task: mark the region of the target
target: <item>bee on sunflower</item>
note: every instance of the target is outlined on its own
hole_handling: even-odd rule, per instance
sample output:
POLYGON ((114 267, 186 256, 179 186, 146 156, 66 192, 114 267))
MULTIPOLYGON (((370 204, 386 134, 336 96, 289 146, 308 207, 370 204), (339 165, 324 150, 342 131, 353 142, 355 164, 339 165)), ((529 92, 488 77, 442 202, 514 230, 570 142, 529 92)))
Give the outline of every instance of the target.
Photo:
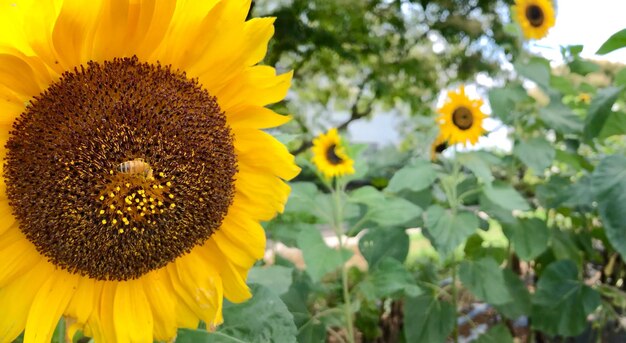
POLYGON ((277 75, 273 67, 256 65, 262 60, 273 32, 273 18, 246 19, 251 0, 174 1, 122 0, 118 1, 40 0, 0 1, 0 153, 3 160, 0 178, 0 272, 0 342, 12 341, 24 330, 24 342, 49 342, 60 317, 66 317, 70 339, 78 329, 99 342, 134 342, 173 341, 179 328, 197 328, 200 320, 212 327, 221 323, 223 298, 240 303, 251 296, 245 281, 250 267, 264 254, 265 234, 259 223, 282 211, 290 190, 287 181, 300 172, 286 148, 262 129, 281 125, 290 119, 264 107, 285 98, 293 73, 277 75))
POLYGON ((354 166, 354 160, 349 157, 345 150, 345 146, 344 146, 336 128, 332 128, 326 134, 321 134, 313 140, 313 145, 312 150, 313 156, 312 161, 318 169, 327 178, 337 177, 345 175, 350 175, 355 173, 354 166))
POLYGON ((526 39, 540 39, 545 37, 550 29, 555 25, 555 12, 553 4, 551 0, 516 0, 514 7, 515 16, 517 21, 521 27, 523 34, 526 39))
POLYGON ((464 85, 457 91, 449 91, 448 96, 443 105, 438 111, 440 115, 437 119, 439 126, 441 139, 447 142, 448 146, 460 143, 466 146, 467 142, 474 145, 478 140, 478 138, 486 132, 482 126, 482 121, 486 116, 479 108, 484 104, 481 99, 471 100, 465 93, 464 85))

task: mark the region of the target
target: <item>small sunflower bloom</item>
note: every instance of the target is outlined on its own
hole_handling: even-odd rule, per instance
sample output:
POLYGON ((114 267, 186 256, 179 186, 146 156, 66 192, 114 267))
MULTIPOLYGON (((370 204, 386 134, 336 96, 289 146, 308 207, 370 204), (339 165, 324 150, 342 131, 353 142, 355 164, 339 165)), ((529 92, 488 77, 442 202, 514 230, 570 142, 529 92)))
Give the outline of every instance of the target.
POLYGON ((478 138, 486 132, 482 126, 482 122, 486 115, 479 109, 483 104, 482 99, 470 99, 465 93, 464 85, 457 91, 449 91, 448 96, 443 105, 438 111, 440 115, 437 119, 440 129, 440 133, 441 139, 445 140, 450 145, 461 143, 465 145, 469 142, 471 145, 476 144, 478 138))
POLYGON ((320 172, 322 172, 326 178, 338 177, 345 175, 350 175, 355 173, 354 166, 354 162, 347 154, 344 146, 336 128, 332 128, 326 133, 320 135, 313 140, 313 146, 312 148, 313 156, 312 160, 320 172))
POLYGON ((551 0, 516 0, 514 8, 515 18, 521 27, 523 34, 526 39, 540 39, 547 36, 548 32, 555 24, 555 11, 551 0))
POLYGON ((433 161, 437 160, 437 155, 443 153, 444 150, 448 148, 448 143, 444 136, 443 137, 440 133, 431 145, 430 152, 430 157, 431 161, 433 161))
POLYGON ((178 328, 197 328, 200 319, 212 328, 221 323, 223 298, 240 303, 251 296, 245 281, 252 264, 264 255, 265 235, 259 222, 271 218, 283 209, 290 190, 286 182, 300 172, 286 148, 261 129, 278 126, 290 119, 264 107, 285 98, 293 74, 277 75, 273 67, 259 65, 273 32, 273 18, 246 19, 251 0, 194 1, 102 0, 16 0, 0 2, 0 153, 3 159, 0 170, 0 299, 0 342, 11 342, 24 330, 24 342, 49 342, 60 317, 66 317, 71 338, 78 329, 99 342, 135 342, 174 341, 178 328))

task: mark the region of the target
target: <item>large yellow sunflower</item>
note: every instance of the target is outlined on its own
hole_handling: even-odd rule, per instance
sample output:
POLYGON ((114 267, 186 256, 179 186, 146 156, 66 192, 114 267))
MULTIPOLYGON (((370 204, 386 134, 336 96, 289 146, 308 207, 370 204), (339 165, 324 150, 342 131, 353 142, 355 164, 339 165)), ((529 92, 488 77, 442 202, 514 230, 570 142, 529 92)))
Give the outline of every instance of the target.
POLYGON ((3 160, 0 181, 0 342, 11 341, 25 329, 25 342, 49 342, 60 316, 67 316, 71 334, 81 328, 98 342, 145 342, 173 340, 179 327, 196 328, 200 319, 212 326, 220 324, 223 296, 236 303, 251 297, 245 282, 249 267, 264 254, 265 234, 258 221, 267 220, 282 210, 290 189, 283 180, 293 178, 299 171, 287 149, 261 129, 281 125, 289 119, 263 107, 284 98, 293 74, 277 75, 273 67, 256 65, 264 56, 273 31, 273 18, 245 20, 251 0, 204 0, 200 1, 148 0, 9 0, 0 0, 0 150, 3 160))
POLYGON ((472 144, 476 143, 481 135, 486 132, 482 127, 482 121, 486 116, 479 108, 484 104, 481 99, 471 100, 465 93, 464 87, 462 85, 457 92, 449 91, 448 96, 444 104, 438 111, 440 115, 437 119, 440 126, 440 133, 441 139, 446 140, 450 146, 459 143, 466 145, 468 141, 472 144))
POLYGON ((317 168, 328 178, 339 176, 354 174, 354 162, 347 154, 341 140, 336 128, 332 128, 325 134, 321 134, 313 140, 313 145, 312 149, 313 155, 313 161, 317 168))
POLYGON ((540 39, 544 37, 548 34, 549 29, 555 25, 555 11, 551 0, 516 0, 515 3, 514 10, 516 18, 522 29, 523 34, 526 39, 540 39))

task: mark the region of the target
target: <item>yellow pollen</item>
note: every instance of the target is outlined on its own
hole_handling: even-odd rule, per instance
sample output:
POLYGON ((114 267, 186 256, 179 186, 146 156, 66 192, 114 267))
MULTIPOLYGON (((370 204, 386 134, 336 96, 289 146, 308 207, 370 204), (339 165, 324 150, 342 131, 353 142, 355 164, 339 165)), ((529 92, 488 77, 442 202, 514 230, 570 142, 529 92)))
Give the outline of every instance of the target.
POLYGON ((175 208, 176 205, 173 203, 170 205, 170 208, 175 208))
POLYGON ((104 196, 100 196, 99 200, 100 199, 102 201, 103 201, 105 197, 104 196))
POLYGON ((139 199, 135 199, 135 202, 139 203, 141 201, 139 199))
POLYGON ((158 201, 157 205, 162 206, 163 204, 163 202, 162 201, 158 201))
POLYGON ((162 172, 160 172, 159 175, 161 177, 165 177, 165 174, 162 172))
POLYGON ((111 210, 114 210, 115 208, 116 207, 112 204, 109 206, 111 210))
POLYGON ((166 182, 166 186, 170 187, 171 186, 171 182, 167 181, 169 182, 166 182))
POLYGON ((102 224, 106 224, 107 222, 106 218, 105 220, 104 218, 102 221, 102 224))
POLYGON ((159 187, 157 185, 153 185, 153 188, 156 189, 159 187))
POLYGON ((110 170, 110 174, 113 175, 114 174, 113 170, 110 170))
POLYGON ((169 198, 173 199, 174 197, 174 195, 173 194, 169 194, 169 198))
POLYGON ((115 197, 115 194, 111 192, 110 194, 109 192, 109 195, 111 198, 115 197))
POLYGON ((116 218, 115 220, 114 218, 112 221, 112 224, 116 224, 117 222, 116 218))
POLYGON ((100 215, 102 215, 106 212, 104 210, 100 210, 100 215))
POLYGON ((117 210, 116 213, 120 215, 124 214, 123 213, 121 210, 117 210))
POLYGON ((205 200, 202 198, 197 199, 201 202, 202 202, 205 200))
POLYGON ((122 234, 124 231, 123 227, 122 229, 121 227, 118 231, 118 233, 122 234))
POLYGON ((126 188, 130 188, 130 183, 126 183, 125 186, 126 188))
POLYGON ((150 197, 149 200, 150 202, 154 202, 154 198, 150 197))
POLYGON ((137 228, 135 227, 132 228, 133 231, 137 231, 137 228))
POLYGON ((132 211, 132 207, 127 207, 127 211, 130 211, 128 212, 132 211))

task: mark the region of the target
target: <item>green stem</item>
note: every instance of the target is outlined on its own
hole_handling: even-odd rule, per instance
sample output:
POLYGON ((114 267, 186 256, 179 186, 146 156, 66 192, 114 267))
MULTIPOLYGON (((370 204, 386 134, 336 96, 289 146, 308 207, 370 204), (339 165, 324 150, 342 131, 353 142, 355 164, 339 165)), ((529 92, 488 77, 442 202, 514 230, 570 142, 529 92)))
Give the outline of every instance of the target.
MULTIPOLYGON (((339 251, 343 252, 343 242, 342 238, 343 232, 343 205, 341 199, 343 192, 343 188, 339 180, 335 178, 335 185, 333 197, 334 198, 335 218, 333 227, 338 240, 339 251)), ((344 305, 344 312, 347 325, 347 334, 349 343, 354 343, 354 330, 353 325, 351 303, 348 280, 348 267, 343 263, 341 272, 344 305)))
POLYGON ((452 294, 452 301, 455 315, 454 318, 454 330, 453 328, 454 342, 458 343, 459 334, 458 330, 457 309, 457 289, 456 285, 457 277, 457 267, 456 263, 453 263, 452 268, 452 286, 451 290, 452 294))

